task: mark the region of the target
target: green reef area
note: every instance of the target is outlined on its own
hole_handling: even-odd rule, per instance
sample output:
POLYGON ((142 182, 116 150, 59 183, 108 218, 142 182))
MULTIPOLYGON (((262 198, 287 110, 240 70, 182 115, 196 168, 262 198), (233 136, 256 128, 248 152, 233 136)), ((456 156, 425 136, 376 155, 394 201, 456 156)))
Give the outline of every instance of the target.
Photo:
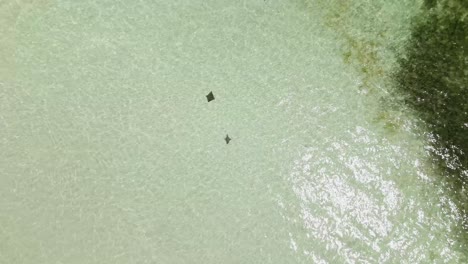
POLYGON ((405 51, 398 60, 398 69, 394 72, 393 77, 397 87, 397 93, 403 96, 405 103, 415 110, 429 131, 427 136, 432 145, 430 149, 435 162, 439 165, 440 171, 447 180, 447 185, 457 202, 462 214, 460 235, 463 241, 468 241, 468 98, 468 70, 467 66, 468 58, 468 1, 462 0, 443 1, 437 0, 425 0, 421 14, 413 22, 411 35, 405 47, 405 51))

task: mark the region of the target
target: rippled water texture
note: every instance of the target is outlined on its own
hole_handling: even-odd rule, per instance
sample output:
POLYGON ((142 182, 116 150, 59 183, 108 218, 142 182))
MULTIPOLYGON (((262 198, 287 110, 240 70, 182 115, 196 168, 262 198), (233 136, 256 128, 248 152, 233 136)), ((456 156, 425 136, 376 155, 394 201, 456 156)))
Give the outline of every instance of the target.
MULTIPOLYGON (((464 219, 463 172, 466 157, 458 154, 444 160, 437 154, 447 141, 464 151, 466 129, 458 128, 444 138, 439 127, 429 104, 412 104, 425 85, 421 80, 433 76, 441 84, 466 96, 464 61, 445 62, 434 68, 439 74, 425 76, 418 65, 440 45, 432 44, 433 32, 446 32, 430 23, 436 18, 454 24, 457 43, 466 41, 466 17, 462 11, 447 19, 451 11, 440 1, 245 0, 127 1, 7 0, 0 3, 0 223, 0 263, 426 263, 464 263, 465 257, 464 219), (454 65, 452 79, 439 69, 454 65), (447 170, 447 164, 459 158, 457 170, 447 170), (426 39, 431 49, 417 49, 426 39), (211 90, 216 100, 209 102, 205 97, 211 90), (232 139, 227 145, 226 134, 232 139)), ((452 44, 458 49, 449 56, 455 60, 463 58, 463 44, 452 44)), ((455 110, 441 118, 455 117, 460 126, 466 116, 455 110)))

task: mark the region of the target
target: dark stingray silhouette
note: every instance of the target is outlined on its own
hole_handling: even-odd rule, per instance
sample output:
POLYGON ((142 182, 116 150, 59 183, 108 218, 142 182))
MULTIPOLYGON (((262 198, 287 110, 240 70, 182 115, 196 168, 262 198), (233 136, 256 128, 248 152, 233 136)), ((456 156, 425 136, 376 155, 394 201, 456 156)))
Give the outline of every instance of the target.
POLYGON ((207 101, 209 102, 215 99, 215 98, 212 92, 211 92, 205 97, 207 97, 207 101))
POLYGON ((228 143, 232 140, 227 134, 225 138, 226 144, 230 144, 228 143))

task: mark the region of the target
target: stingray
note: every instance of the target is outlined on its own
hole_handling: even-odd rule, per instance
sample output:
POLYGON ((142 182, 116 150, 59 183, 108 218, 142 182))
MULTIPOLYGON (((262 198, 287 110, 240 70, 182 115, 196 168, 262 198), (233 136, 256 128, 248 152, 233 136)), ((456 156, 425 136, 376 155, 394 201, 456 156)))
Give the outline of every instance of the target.
POLYGON ((230 144, 228 143, 232 140, 231 139, 227 134, 225 138, 226 144, 230 144))
POLYGON ((205 97, 207 97, 207 101, 209 102, 215 99, 215 98, 212 92, 211 92, 205 97))

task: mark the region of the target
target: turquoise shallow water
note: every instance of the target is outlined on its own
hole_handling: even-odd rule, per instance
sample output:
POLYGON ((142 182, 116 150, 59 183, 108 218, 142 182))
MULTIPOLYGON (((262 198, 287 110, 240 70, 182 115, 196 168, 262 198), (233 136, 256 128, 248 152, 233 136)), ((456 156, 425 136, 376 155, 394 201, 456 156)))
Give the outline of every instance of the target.
POLYGON ((309 1, 172 1, 84 1, 7 2, 1 6, 6 22, 2 25, 3 47, 6 67, 2 64, 0 131, 0 263, 454 263, 461 262, 460 241, 456 241, 455 230, 461 216, 454 202, 441 186, 436 168, 431 162, 418 120, 410 109, 390 107, 392 86, 385 76, 395 65, 395 55, 410 34, 409 21, 420 12, 421 3, 410 1, 376 1, 372 3, 309 1), (212 90, 216 99, 208 104, 205 97, 212 90), (227 133, 233 139, 228 146, 223 140, 227 133))

